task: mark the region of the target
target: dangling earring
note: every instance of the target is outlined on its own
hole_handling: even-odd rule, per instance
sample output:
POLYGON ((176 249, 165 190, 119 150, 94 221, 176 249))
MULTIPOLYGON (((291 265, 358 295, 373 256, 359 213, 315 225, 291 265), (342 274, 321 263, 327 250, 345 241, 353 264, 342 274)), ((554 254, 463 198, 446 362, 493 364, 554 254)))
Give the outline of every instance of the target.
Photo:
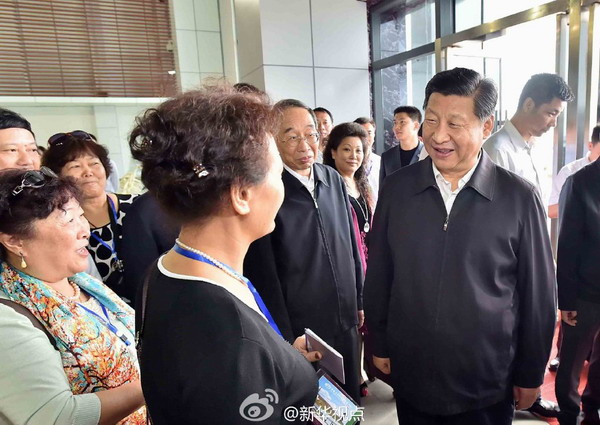
POLYGON ((27 268, 27 264, 25 260, 24 255, 20 252, 21 261, 20 265, 22 269, 23 269, 27 268))

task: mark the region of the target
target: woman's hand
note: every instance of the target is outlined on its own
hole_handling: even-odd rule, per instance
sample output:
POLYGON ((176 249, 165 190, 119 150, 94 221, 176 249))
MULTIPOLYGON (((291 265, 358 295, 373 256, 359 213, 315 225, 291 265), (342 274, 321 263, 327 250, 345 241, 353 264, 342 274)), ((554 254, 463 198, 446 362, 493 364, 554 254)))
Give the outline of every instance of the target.
POLYGON ((313 351, 309 352, 307 349, 306 340, 306 336, 302 335, 296 339, 292 345, 295 348, 310 362, 315 362, 321 360, 322 354, 317 351, 313 351))

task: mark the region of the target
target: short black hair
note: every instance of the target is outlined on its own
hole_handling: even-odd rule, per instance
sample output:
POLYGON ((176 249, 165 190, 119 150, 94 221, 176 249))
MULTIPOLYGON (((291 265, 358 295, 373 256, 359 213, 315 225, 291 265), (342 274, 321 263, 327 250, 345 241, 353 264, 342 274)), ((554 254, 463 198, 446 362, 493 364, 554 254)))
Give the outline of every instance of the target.
POLYGON ((354 123, 356 123, 362 125, 370 124, 374 127, 376 127, 375 121, 371 118, 367 117, 360 117, 356 119, 355 118, 354 123))
POLYGON ((402 106, 396 107, 393 113, 394 116, 399 113, 403 113, 407 114, 410 118, 412 120, 420 123, 422 120, 422 115, 420 110, 413 106, 406 105, 402 106))
POLYGON ((591 141, 594 145, 600 142, 600 124, 598 124, 592 129, 591 141))
POLYGON ((35 137, 35 135, 32 130, 30 122, 23 117, 19 114, 13 111, 4 108, 0 108, 0 130, 4 129, 19 128, 27 130, 35 137))
POLYGON ((317 125, 317 119, 314 110, 312 109, 302 102, 296 99, 284 99, 277 102, 274 106, 275 110, 280 113, 290 108, 301 108, 307 110, 310 114, 314 122, 315 128, 317 125))
POLYGON ((329 116, 331 120, 331 121, 333 125, 334 119, 332 113, 327 109, 323 107, 317 107, 313 109, 314 113, 321 112, 327 113, 329 116))
POLYGON ((428 83, 426 87, 423 109, 427 108, 428 103, 430 96, 434 93, 438 93, 446 96, 453 95, 465 97, 473 97, 474 103, 474 114, 483 122, 493 115, 498 97, 498 92, 495 83, 491 79, 482 77, 479 73, 471 69, 463 68, 454 68, 454 69, 443 71, 436 74, 428 83))
POLYGON ((559 76, 555 74, 545 73, 540 73, 532 76, 526 83, 522 91, 519 99, 518 108, 521 109, 526 99, 531 98, 534 102, 535 106, 538 107, 542 104, 551 102, 555 97, 562 101, 569 102, 574 99, 574 95, 571 89, 565 81, 559 76))

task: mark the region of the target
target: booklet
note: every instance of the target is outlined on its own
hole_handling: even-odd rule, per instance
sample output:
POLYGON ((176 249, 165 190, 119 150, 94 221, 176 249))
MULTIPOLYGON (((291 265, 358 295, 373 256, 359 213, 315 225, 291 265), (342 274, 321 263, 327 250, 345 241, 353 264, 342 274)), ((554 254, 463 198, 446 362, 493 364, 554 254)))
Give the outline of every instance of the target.
POLYGON ((343 384, 345 384, 344 364, 344 360, 342 355, 318 336, 318 335, 308 328, 305 328, 306 342, 308 351, 319 351, 323 357, 319 362, 319 366, 334 376, 343 384))
POLYGON ((317 398, 312 412, 312 423, 315 425, 352 425, 363 419, 363 408, 358 406, 339 386, 336 382, 321 369, 318 371, 319 381, 319 388, 317 398))

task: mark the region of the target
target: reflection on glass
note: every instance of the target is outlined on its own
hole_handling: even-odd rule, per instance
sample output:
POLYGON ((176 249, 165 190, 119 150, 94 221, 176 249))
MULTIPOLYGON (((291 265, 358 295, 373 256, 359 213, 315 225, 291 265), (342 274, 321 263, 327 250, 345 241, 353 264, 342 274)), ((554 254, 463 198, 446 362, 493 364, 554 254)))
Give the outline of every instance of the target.
POLYGON ((396 8, 392 11, 382 14, 380 28, 381 58, 387 57, 433 42, 435 38, 435 0, 408 0, 406 3, 396 8))
POLYGON ((407 62, 383 69, 382 72, 382 90, 384 126, 384 149, 387 149, 398 144, 393 132, 393 110, 399 106, 410 105, 422 109, 425 92, 425 87, 427 83, 433 76, 435 72, 435 62, 434 55, 430 54, 407 62))

